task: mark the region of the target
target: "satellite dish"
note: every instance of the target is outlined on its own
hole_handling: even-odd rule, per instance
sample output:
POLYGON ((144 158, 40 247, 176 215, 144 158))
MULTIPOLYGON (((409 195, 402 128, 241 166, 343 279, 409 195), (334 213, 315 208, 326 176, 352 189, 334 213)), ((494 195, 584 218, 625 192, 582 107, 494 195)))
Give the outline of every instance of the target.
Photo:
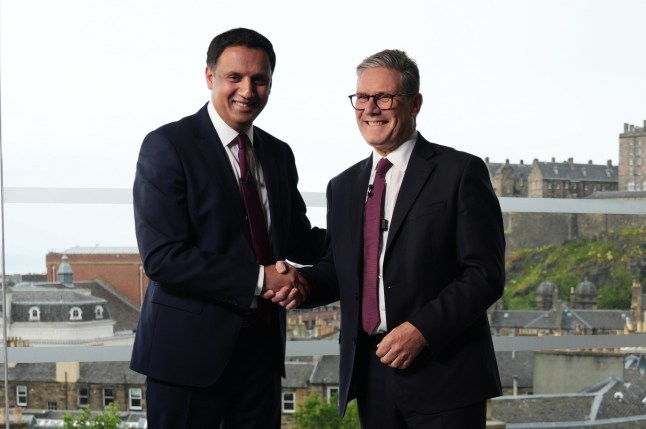
POLYGON ((614 397, 617 401, 621 402, 624 396, 622 392, 616 392, 614 393, 614 397))

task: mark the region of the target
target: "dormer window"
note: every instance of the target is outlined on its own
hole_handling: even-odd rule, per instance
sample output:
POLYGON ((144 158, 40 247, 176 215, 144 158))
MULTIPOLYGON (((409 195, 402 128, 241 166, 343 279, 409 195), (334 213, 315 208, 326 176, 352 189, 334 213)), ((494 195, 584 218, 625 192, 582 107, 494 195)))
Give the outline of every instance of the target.
POLYGON ((104 310, 102 306, 96 306, 94 310, 96 319, 103 319, 103 316, 104 310))
POLYGON ((29 320, 32 321, 40 321, 40 311, 39 307, 31 307, 29 310, 29 320))
POLYGON ((78 307, 73 307, 69 312, 70 317, 69 320, 82 320, 82 310, 78 307))

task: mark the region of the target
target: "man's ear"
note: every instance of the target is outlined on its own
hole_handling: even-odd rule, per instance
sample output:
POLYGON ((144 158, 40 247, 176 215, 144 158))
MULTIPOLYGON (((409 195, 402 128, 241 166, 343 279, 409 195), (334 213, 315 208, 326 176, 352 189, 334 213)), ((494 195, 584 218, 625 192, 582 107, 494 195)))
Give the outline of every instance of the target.
POLYGON ((207 66, 205 72, 205 77, 207 84, 208 89, 212 90, 213 88, 214 80, 214 76, 213 72, 210 67, 207 66))
POLYGON ((411 112, 412 110, 412 116, 415 117, 419 114, 423 101, 423 97, 421 93, 417 93, 413 98, 411 112))

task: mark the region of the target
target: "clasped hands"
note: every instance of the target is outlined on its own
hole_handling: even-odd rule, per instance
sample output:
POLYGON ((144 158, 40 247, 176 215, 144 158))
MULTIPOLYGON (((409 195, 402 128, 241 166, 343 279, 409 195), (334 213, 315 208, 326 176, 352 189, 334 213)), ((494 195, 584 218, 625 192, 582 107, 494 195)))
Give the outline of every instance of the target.
POLYGON ((267 299, 287 309, 292 309, 297 307, 304 302, 309 294, 309 286, 307 282, 298 272, 295 267, 283 261, 277 261, 275 265, 269 265, 264 268, 265 272, 263 291, 261 295, 264 299, 267 299))

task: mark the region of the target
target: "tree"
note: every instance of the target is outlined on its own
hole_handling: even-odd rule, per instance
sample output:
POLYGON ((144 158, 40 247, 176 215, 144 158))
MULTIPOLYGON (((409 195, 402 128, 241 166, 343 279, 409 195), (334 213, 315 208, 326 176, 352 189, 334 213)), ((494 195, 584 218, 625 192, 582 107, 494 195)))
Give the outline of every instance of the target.
POLYGON ((87 429, 120 429, 124 427, 118 412, 118 407, 116 403, 110 403, 101 413, 93 414, 89 406, 84 407, 77 416, 73 416, 67 412, 63 417, 63 429, 76 429, 80 428, 87 429))
POLYGON ((317 394, 313 394, 306 397, 304 402, 295 414, 295 420, 299 429, 359 429, 359 421, 356 401, 349 402, 345 416, 342 420, 338 414, 337 397, 333 396, 329 401, 323 401, 317 394))

